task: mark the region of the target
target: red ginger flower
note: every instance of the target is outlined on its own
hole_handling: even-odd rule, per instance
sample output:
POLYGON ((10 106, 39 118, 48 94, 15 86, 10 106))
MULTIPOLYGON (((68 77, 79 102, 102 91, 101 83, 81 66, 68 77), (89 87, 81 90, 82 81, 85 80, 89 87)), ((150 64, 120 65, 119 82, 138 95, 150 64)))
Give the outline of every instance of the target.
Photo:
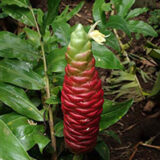
POLYGON ((91 51, 91 43, 88 35, 84 30, 83 25, 79 24, 73 33, 72 32, 70 43, 68 47, 66 55, 67 65, 65 69, 66 74, 65 74, 61 98, 63 115, 64 115, 64 133, 65 143, 68 148, 73 152, 77 154, 86 152, 92 150, 96 144, 97 136, 99 131, 99 127, 100 115, 102 111, 102 106, 104 101, 103 96, 103 91, 101 85, 101 81, 98 76, 98 73, 95 68, 95 60, 91 51))

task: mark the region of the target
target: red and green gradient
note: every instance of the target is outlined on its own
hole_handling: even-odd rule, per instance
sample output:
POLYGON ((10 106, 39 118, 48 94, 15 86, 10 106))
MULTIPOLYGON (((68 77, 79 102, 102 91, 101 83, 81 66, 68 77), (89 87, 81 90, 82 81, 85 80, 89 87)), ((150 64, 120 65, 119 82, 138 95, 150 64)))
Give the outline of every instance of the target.
POLYGON ((66 74, 65 74, 61 98, 63 115, 64 115, 64 133, 65 143, 68 148, 74 153, 78 154, 82 153, 87 152, 93 149, 96 144, 97 136, 99 131, 99 127, 100 115, 102 111, 102 106, 104 101, 103 96, 103 91, 101 85, 101 81, 98 76, 98 73, 95 68, 95 60, 91 51, 91 43, 87 33, 84 30, 83 26, 80 23, 76 28, 74 32, 72 33, 71 38, 66 54, 67 65, 65 69, 66 74))

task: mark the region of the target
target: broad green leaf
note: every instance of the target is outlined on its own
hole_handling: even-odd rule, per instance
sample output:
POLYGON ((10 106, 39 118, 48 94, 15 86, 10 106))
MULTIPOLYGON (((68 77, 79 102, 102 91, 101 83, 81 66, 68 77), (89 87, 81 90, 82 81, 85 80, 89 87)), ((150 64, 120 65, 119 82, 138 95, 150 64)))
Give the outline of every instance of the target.
POLYGON ((103 108, 102 114, 104 114, 108 112, 111 108, 109 107, 111 107, 116 103, 112 101, 107 99, 104 99, 103 108))
POLYGON ((30 150, 35 144, 39 144, 38 145, 41 151, 42 152, 44 148, 49 142, 50 141, 47 137, 43 135, 44 133, 44 127, 41 125, 37 125, 34 121, 28 120, 29 119, 25 117, 17 114, 13 112, 11 113, 2 115, 1 117, 0 115, 0 119, 3 120, 4 123, 6 123, 12 132, 17 138, 21 143, 26 151, 30 150))
POLYGON ((53 23, 52 25, 53 31, 57 38, 59 43, 63 46, 67 46, 69 43, 71 32, 71 28, 69 24, 64 22, 60 22, 58 23, 53 23))
POLYGON ((124 18, 121 18, 123 17, 116 15, 112 15, 114 16, 110 16, 108 22, 107 20, 106 27, 108 28, 112 28, 124 31, 127 35, 130 35, 130 31, 127 25, 127 23, 124 18))
POLYGON ((127 113, 133 102, 133 100, 130 100, 125 102, 119 103, 108 105, 108 103, 105 103, 104 102, 103 107, 105 111, 105 114, 104 111, 102 115, 101 113, 100 129, 100 131, 101 131, 105 129, 112 125, 118 121, 127 113))
POLYGON ((32 159, 25 150, 20 142, 8 127, 1 119, 0 121, 0 140, 1 138, 0 143, 0 159, 3 160, 32 160, 32 159))
POLYGON ((28 41, 20 39, 20 38, 12 33, 4 31, 1 31, 0 34, 0 57, 11 58, 16 58, 20 60, 29 61, 33 61, 38 60, 39 56, 37 51, 34 49, 33 45, 29 44, 28 41))
POLYGON ((154 96, 158 94, 160 91, 160 72, 158 72, 157 78, 154 85, 152 90, 150 96, 154 96))
POLYGON ((136 8, 132 10, 131 10, 127 15, 125 19, 127 19, 127 20, 131 18, 133 18, 139 15, 148 11, 148 9, 146 8, 136 8))
POLYGON ((36 90, 42 89, 44 86, 44 81, 40 75, 39 75, 35 72, 31 70, 28 66, 29 66, 27 62, 24 62, 16 60, 1 60, 0 63, 0 81, 5 82, 6 82, 17 85, 18 86, 29 89, 36 90))
POLYGON ((32 14, 29 9, 20 7, 14 5, 12 6, 3 6, 2 8, 3 12, 15 19, 29 26, 35 26, 35 22, 33 17, 32 14))
POLYGON ((64 48, 60 48, 53 50, 54 51, 50 53, 47 58, 48 70, 50 72, 64 72, 65 70, 66 62, 65 57, 65 53, 67 49, 66 48, 65 46, 64 48))
POLYGON ((94 20, 95 21, 99 21, 100 19, 101 23, 99 24, 97 25, 100 25, 103 29, 103 27, 106 23, 106 16, 104 10, 102 9, 102 5, 103 5, 105 1, 103 0, 95 0, 92 11, 93 16, 94 20))
POLYGON ((129 10, 135 2, 135 0, 112 0, 112 1, 114 4, 116 8, 117 12, 118 15, 122 17, 125 17, 129 11, 129 10))
POLYGON ((48 0, 48 11, 47 16, 45 21, 46 25, 50 25, 53 21, 57 15, 58 11, 59 3, 60 5, 60 0, 48 0))
POLYGON ((37 121, 43 121, 43 116, 41 112, 34 106, 28 98, 26 94, 23 89, 18 88, 11 85, 10 85, 3 83, 0 82, 0 101, 1 101, 8 106, 18 113, 28 117, 37 121))
POLYGON ((55 135, 58 137, 63 137, 63 128, 64 128, 63 124, 63 120, 59 121, 57 124, 56 122, 55 129, 55 135))
POLYGON ((156 31, 152 28, 153 27, 148 24, 142 21, 135 20, 131 20, 129 21, 128 22, 128 27, 131 32, 140 33, 138 34, 143 34, 145 36, 150 36, 157 37, 158 35, 156 31))
POLYGON ((29 0, 1 0, 1 4, 4 5, 16 5, 20 7, 28 8, 29 4, 30 6, 29 0))
POLYGON ((105 46, 99 45, 95 42, 93 42, 92 45, 92 51, 94 56, 96 60, 96 66, 99 67, 106 69, 123 69, 123 67, 117 57, 107 48, 105 46))
POLYGON ((104 160, 110 160, 110 152, 108 146, 104 143, 106 142, 98 142, 95 147, 95 149, 99 154, 102 158, 104 160))

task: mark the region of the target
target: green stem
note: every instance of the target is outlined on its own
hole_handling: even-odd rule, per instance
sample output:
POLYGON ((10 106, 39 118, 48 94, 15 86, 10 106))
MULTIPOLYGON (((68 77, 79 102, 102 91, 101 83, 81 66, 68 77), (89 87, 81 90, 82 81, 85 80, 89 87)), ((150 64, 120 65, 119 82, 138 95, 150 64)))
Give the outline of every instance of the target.
POLYGON ((83 155, 81 154, 75 154, 73 158, 73 160, 82 160, 83 159, 83 155))
MULTIPOLYGON (((47 72, 47 66, 45 53, 44 46, 42 39, 42 35, 41 35, 40 31, 35 15, 33 11, 33 9, 30 5, 29 7, 29 11, 30 10, 34 19, 35 24, 39 37, 40 41, 41 51, 43 62, 44 68, 45 78, 46 84, 45 88, 47 99, 50 98, 50 91, 49 78, 47 72)), ((51 105, 48 106, 49 116, 49 121, 50 131, 51 137, 52 147, 54 148, 55 154, 56 155, 56 141, 54 129, 54 123, 52 109, 51 105)), ((55 157, 54 159, 56 160, 57 158, 57 156, 54 156, 55 157)))

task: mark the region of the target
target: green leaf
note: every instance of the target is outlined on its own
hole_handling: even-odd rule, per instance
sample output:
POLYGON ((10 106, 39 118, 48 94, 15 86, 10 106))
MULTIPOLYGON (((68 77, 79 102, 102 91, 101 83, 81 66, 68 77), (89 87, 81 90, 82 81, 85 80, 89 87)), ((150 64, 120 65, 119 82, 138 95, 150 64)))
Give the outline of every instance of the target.
POLYGON ((57 15, 58 11, 59 3, 60 5, 60 0, 48 0, 48 11, 47 16, 45 22, 46 20, 45 24, 46 22, 46 25, 50 25, 53 21, 57 15))
POLYGON ((56 17, 53 23, 56 21, 60 21, 65 19, 65 17, 69 11, 69 5, 67 5, 63 11, 62 11, 60 15, 56 16, 56 17))
POLYGON ((112 4, 110 3, 103 3, 102 6, 102 10, 106 12, 112 11, 112 4))
POLYGON ((149 48, 147 49, 151 51, 147 54, 150 56, 158 63, 159 60, 160 62, 160 49, 153 49, 149 48))
POLYGON ((57 96, 58 96, 58 95, 60 92, 62 88, 62 86, 55 86, 57 87, 52 87, 51 89, 51 93, 57 96))
POLYGON ((154 96, 158 94, 160 91, 160 72, 158 72, 157 78, 152 90, 150 96, 154 96))
POLYGON ((29 0, 1 0, 1 4, 4 5, 16 5, 20 7, 28 8, 29 4, 30 6, 29 0))
POLYGON ((29 9, 23 8, 16 6, 3 6, 2 8, 3 12, 15 19, 29 26, 35 26, 35 22, 33 17, 32 14, 29 9))
POLYGON ((37 49, 40 45, 40 38, 38 34, 39 33, 29 28, 24 28, 25 33, 26 31, 27 37, 31 42, 32 44, 33 42, 34 46, 36 46, 37 49))
POLYGON ((132 10, 128 13, 128 14, 125 19, 127 19, 127 20, 131 18, 133 18, 139 15, 148 11, 148 8, 136 8, 132 10))
POLYGON ((101 131, 107 128, 112 125, 118 121, 126 114, 133 103, 133 100, 131 100, 124 102, 115 104, 115 103, 112 105, 113 104, 109 105, 107 104, 109 103, 105 103, 104 102, 103 107, 105 111, 105 113, 104 111, 102 115, 101 113, 100 129, 100 131, 101 131))
POLYGON ((64 20, 68 21, 69 20, 80 11, 84 4, 84 1, 81 2, 73 9, 66 15, 66 19, 64 20))
POLYGON ((92 42, 92 51, 94 56, 96 60, 96 66, 99 67, 106 69, 123 69, 123 67, 120 62, 114 54, 107 48, 105 46, 99 45, 95 42, 92 42))
POLYGON ((104 29, 106 30, 103 29, 99 31, 101 31, 101 33, 103 33, 105 35, 109 35, 106 39, 106 40, 105 44, 115 50, 119 52, 120 52, 121 49, 120 48, 119 43, 115 35, 115 33, 114 35, 111 31, 104 29))
POLYGON ((64 48, 60 48, 53 50, 54 51, 50 53, 47 58, 48 70, 50 72, 63 72, 65 71, 65 67, 67 63, 66 62, 65 57, 65 53, 67 49, 66 48, 65 46, 64 48))
POLYGON ((68 5, 60 15, 56 17, 56 19, 54 23, 57 22, 61 22, 59 21, 63 22, 61 21, 66 22, 70 20, 70 19, 80 11, 84 4, 84 1, 81 2, 73 9, 68 13, 69 6, 68 8, 68 5))
POLYGON ((1 116, 0 117, 1 120, 8 125, 8 126, 12 132, 17 138, 21 143, 26 151, 30 150, 34 145, 38 144, 39 147, 41 151, 42 152, 44 148, 49 142, 50 141, 47 137, 43 135, 44 133, 44 127, 41 125, 36 125, 38 124, 34 122, 23 116, 17 114, 13 112, 14 113, 5 114, 1 116))
POLYGON ((120 138, 114 131, 110 130, 106 130, 102 131, 102 132, 110 136, 120 144, 121 144, 121 142, 120 138))
POLYGON ((56 122, 55 129, 55 135, 58 137, 63 137, 63 128, 64 128, 63 124, 63 120, 59 121, 57 124, 56 122))
POLYGON ((2 19, 8 17, 8 15, 4 13, 0 13, 0 19, 2 19))
POLYGON ((57 38, 59 43, 63 46, 67 46, 69 43, 71 32, 71 28, 69 24, 64 22, 61 22, 57 23, 53 23, 52 26, 54 33, 55 34, 57 38))
POLYGON ((157 37, 158 35, 156 31, 152 28, 153 27, 148 24, 142 21, 135 20, 131 20, 129 21, 128 22, 128 28, 129 28, 131 32, 140 33, 138 34, 143 34, 145 36, 150 36, 157 37))
POLYGON ((52 95, 50 98, 45 101, 45 103, 50 104, 59 104, 61 102, 59 98, 60 97, 55 96, 57 95, 52 95))
POLYGON ((43 23, 44 13, 40 8, 36 9, 34 8, 33 10, 36 17, 37 22, 39 25, 41 30, 42 26, 43 28, 43 23))
POLYGON ((54 49, 59 48, 58 46, 57 39, 56 35, 51 33, 49 27, 47 27, 45 31, 45 34, 43 35, 44 47, 46 52, 49 53, 53 51, 54 49))
POLYGON ((125 19, 120 16, 116 15, 112 15, 114 16, 110 16, 108 22, 107 20, 106 27, 108 28, 112 28, 124 31, 127 35, 130 35, 130 31, 125 20, 125 19))
POLYGON ((8 106, 18 113, 26 116, 37 121, 43 121, 43 116, 41 112, 34 106, 28 98, 26 94, 23 89, 18 88, 11 85, 10 85, 3 83, 0 82, 0 101, 1 101, 8 106))
POLYGON ((114 103, 116 102, 106 99, 104 99, 103 109, 102 114, 104 114, 108 112, 111 108, 110 107, 116 104, 114 103))
POLYGON ((94 21, 99 21, 99 20, 102 22, 97 25, 101 26, 103 29, 103 27, 106 23, 106 16, 104 10, 102 9, 102 5, 103 5, 105 1, 103 0, 95 0, 92 11, 94 21))
POLYGON ((135 0, 112 0, 112 1, 114 4, 116 8, 118 15, 122 17, 125 17, 129 11, 129 10, 135 2, 135 0))
POLYGON ((103 142, 98 142, 95 147, 96 150, 102 158, 104 160, 110 160, 110 152, 108 146, 103 142))
POLYGON ((0 57, 11 58, 16 58, 20 60, 29 61, 33 61, 38 60, 39 56, 37 52, 34 48, 33 45, 29 44, 28 41, 20 39, 20 38, 12 33, 4 31, 3 31, 1 32, 0 33, 0 57))
POLYGON ((6 82, 17 85, 18 86, 29 89, 36 90, 42 89, 44 86, 44 81, 41 76, 36 73, 30 69, 30 64, 26 62, 22 62, 17 60, 3 60, 1 61, 0 62, 0 81, 5 82, 6 82))
POLYGON ((32 160, 32 159, 25 150, 20 142, 7 126, 1 119, 0 121, 0 140, 1 138, 0 143, 0 159, 5 160, 32 160))

